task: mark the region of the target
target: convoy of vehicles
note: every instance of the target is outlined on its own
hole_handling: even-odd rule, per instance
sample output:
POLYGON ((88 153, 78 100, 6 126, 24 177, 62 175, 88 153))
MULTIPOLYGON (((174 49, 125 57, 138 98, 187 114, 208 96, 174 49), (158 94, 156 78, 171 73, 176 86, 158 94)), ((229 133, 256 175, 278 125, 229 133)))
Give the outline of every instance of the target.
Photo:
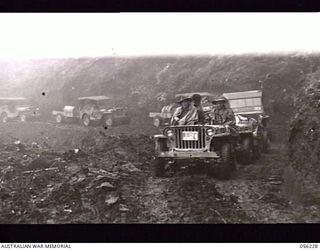
MULTIPOLYGON (((271 136, 268 126, 269 116, 265 114, 262 103, 262 92, 258 90, 222 94, 228 101, 229 106, 236 115, 236 127, 231 127, 227 125, 215 124, 208 114, 214 107, 212 100, 216 95, 206 92, 183 93, 175 95, 175 98, 190 97, 195 94, 200 94, 204 114, 208 119, 205 124, 189 125, 170 125, 170 118, 178 104, 174 103, 163 107, 160 113, 151 112, 149 115, 153 120, 154 127, 163 127, 163 132, 154 136, 155 146, 154 174, 158 177, 164 177, 167 171, 171 169, 175 171, 186 165, 195 165, 204 167, 208 174, 222 178, 229 178, 236 169, 236 162, 247 164, 260 157, 261 152, 268 152, 270 146, 271 136)), ((52 111, 57 123, 72 121, 79 121, 85 126, 97 123, 106 127, 123 124, 129 124, 130 120, 127 109, 116 107, 114 99, 106 96, 90 96, 88 97, 78 97, 78 106, 64 106, 63 111, 52 111)), ((9 120, 17 120, 24 122, 40 115, 39 110, 32 107, 24 97, 12 97, 10 98, 0 98, 0 122, 5 123, 9 120)))
POLYGON ((84 126, 88 126, 94 123, 97 123, 107 127, 123 124, 130 124, 130 119, 127 110, 124 108, 115 107, 114 99, 110 97, 104 96, 91 96, 89 97, 82 97, 78 98, 78 106, 64 106, 63 111, 52 111, 52 113, 55 117, 56 122, 59 123, 70 121, 80 121, 84 126))
POLYGON ((24 122, 28 120, 33 120, 38 119, 36 118, 40 116, 39 108, 32 107, 27 99, 22 97, 0 97, 0 119, 1 123, 5 123, 11 120, 18 120, 22 122, 24 122))

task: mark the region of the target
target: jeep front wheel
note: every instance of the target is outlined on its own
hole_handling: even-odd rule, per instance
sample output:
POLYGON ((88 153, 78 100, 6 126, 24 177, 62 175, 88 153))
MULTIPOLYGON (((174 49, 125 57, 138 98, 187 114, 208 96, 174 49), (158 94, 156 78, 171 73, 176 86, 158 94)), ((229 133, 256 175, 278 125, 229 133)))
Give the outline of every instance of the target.
POLYGON ((157 177, 164 177, 165 175, 166 170, 165 168, 167 163, 166 160, 165 160, 161 158, 156 158, 153 162, 153 166, 154 176, 157 177))
POLYGON ((87 126, 85 127, 89 126, 91 121, 90 122, 90 118, 89 115, 85 114, 86 115, 83 115, 82 121, 84 126, 87 126))
POLYGON ((221 162, 219 163, 211 163, 208 170, 208 174, 213 177, 215 177, 215 176, 220 179, 228 179, 230 178, 232 173, 236 168, 234 153, 232 149, 232 145, 229 143, 224 143, 221 147, 220 152, 221 162))
POLYGON ((8 121, 8 117, 6 113, 2 113, 0 118, 2 123, 6 123, 8 121))
POLYGON ((262 148, 262 152, 267 153, 269 152, 270 148, 270 138, 267 131, 264 131, 263 133, 262 148))

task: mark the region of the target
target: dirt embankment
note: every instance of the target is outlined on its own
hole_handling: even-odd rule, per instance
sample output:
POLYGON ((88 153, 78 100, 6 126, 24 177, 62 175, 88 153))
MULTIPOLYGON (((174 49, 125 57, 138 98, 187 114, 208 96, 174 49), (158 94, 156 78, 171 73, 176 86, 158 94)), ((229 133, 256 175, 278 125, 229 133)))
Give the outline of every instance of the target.
POLYGON ((320 170, 319 166, 320 158, 320 81, 320 70, 310 75, 307 82, 306 87, 302 89, 295 105, 296 109, 295 117, 291 120, 290 135, 288 141, 288 151, 290 162, 290 166, 286 169, 285 176, 288 192, 294 197, 294 193, 300 195, 300 200, 309 203, 318 203, 320 198, 320 191, 319 187, 320 177, 320 170))

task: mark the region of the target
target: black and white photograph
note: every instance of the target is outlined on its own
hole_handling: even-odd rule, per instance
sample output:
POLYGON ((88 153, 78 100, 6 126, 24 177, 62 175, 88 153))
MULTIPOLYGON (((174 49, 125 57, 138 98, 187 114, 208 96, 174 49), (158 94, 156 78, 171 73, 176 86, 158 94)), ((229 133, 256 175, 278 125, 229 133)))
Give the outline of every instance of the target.
POLYGON ((294 223, 320 223, 320 56, 319 13, 29 13, 0 13, 0 20, 0 220, 1 224, 262 224, 294 223))

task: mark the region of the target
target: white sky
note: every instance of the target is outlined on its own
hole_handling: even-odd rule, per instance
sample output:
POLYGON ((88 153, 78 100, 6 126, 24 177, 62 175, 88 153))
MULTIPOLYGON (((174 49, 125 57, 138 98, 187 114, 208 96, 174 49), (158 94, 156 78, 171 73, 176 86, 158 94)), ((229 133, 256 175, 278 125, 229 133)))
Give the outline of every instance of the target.
POLYGON ((99 56, 119 55, 123 56, 182 55, 249 53, 288 52, 320 52, 320 13, 116 13, 112 14, 106 13, 44 14, 28 13, 24 14, 12 13, 8 14, 2 13, 0 17, 0 58, 37 58, 99 56))

